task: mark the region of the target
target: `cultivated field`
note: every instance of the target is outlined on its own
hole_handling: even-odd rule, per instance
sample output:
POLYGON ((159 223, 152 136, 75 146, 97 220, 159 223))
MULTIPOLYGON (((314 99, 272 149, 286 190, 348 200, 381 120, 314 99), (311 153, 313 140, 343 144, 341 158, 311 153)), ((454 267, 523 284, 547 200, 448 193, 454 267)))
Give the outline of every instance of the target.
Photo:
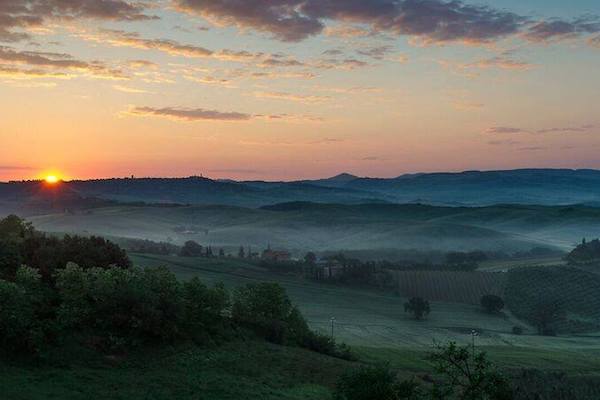
POLYGON ((488 294, 503 296, 506 282, 506 274, 499 272, 467 272, 457 271, 453 272, 439 271, 391 271, 397 282, 398 293, 404 297, 422 297, 431 301, 461 303, 479 305, 481 297, 488 294))
POLYGON ((403 312, 403 304, 407 299, 394 294, 344 287, 309 281, 290 275, 272 274, 265 270, 242 261, 150 256, 146 255, 132 255, 134 262, 141 266, 153 266, 166 265, 182 279, 198 276, 208 283, 223 282, 229 289, 252 282, 275 281, 285 287, 293 301, 297 303, 312 327, 323 332, 331 332, 331 318, 335 317, 334 330, 335 337, 352 345, 370 348, 427 349, 434 341, 443 342, 451 340, 466 344, 471 343, 471 330, 479 332, 476 340, 479 345, 502 347, 537 349, 541 351, 582 350, 600 350, 600 338, 591 334, 580 336, 541 337, 534 334, 535 328, 507 313, 499 316, 484 314, 479 306, 459 303, 433 301, 431 314, 424 321, 416 321, 403 312), (512 335, 512 328, 517 325, 525 328, 525 335, 512 335))

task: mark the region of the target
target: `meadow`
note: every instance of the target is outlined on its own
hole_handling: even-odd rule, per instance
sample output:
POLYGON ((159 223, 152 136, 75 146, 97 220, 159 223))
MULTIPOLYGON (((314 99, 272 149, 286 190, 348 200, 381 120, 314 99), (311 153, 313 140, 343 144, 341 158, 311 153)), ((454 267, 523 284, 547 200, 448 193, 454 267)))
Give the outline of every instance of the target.
MULTIPOLYGON (((432 312, 425 320, 417 321, 404 312, 403 305, 407 298, 394 293, 316 282, 291 274, 275 274, 243 260, 194 258, 132 254, 131 258, 136 265, 145 266, 166 265, 183 280, 197 276, 209 283, 223 282, 227 287, 232 288, 251 282, 274 281, 285 287, 291 298, 299 307, 313 329, 326 333, 331 333, 331 317, 335 318, 334 327, 335 338, 357 347, 368 349, 396 349, 401 352, 410 349, 425 353, 434 342, 454 341, 464 344, 471 344, 471 330, 477 330, 476 345, 507 351, 507 359, 518 358, 521 351, 530 352, 539 351, 539 359, 543 359, 556 352, 558 359, 562 351, 600 351, 599 337, 592 332, 580 335, 572 334, 554 337, 538 336, 535 328, 525 321, 517 318, 505 309, 501 315, 491 315, 483 312, 479 305, 445 301, 431 301, 432 312), (524 327, 524 334, 518 335, 511 333, 514 326, 524 327)), ((461 292, 461 286, 455 286, 455 290, 461 292)), ((530 354, 522 359, 530 359, 530 354)))

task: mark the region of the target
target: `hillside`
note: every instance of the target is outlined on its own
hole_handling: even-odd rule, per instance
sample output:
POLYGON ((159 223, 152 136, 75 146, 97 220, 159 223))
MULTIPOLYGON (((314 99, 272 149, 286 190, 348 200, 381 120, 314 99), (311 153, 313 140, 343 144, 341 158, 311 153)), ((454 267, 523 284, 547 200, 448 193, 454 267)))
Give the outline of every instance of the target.
POLYGON ((119 357, 104 357, 85 348, 63 349, 56 357, 58 364, 54 366, 52 356, 42 367, 10 364, 0 360, 0 385, 2 389, 2 398, 16 400, 43 400, 52 398, 74 400, 96 399, 100 400, 117 399, 139 400, 198 399, 200 393, 202 399, 210 400, 241 399, 319 400, 330 399, 338 376, 352 364, 305 350, 273 345, 263 342, 245 341, 228 343, 218 347, 203 348, 191 345, 159 350, 155 349, 119 357))
POLYGON ((393 179, 361 178, 352 179, 345 175, 345 179, 334 178, 324 180, 308 181, 314 184, 342 189, 362 190, 393 197, 399 203, 419 201, 428 204, 467 205, 487 205, 503 203, 559 205, 597 202, 600 196, 600 171, 594 170, 544 169, 523 169, 521 170, 495 171, 467 171, 459 173, 429 173, 404 175, 393 179))
MULTIPOLYGON (((416 203, 452 206, 481 206, 499 204, 530 204, 553 205, 586 204, 597 207, 600 197, 600 170, 527 169, 523 170, 447 173, 411 174, 389 179, 377 178, 362 178, 346 173, 325 179, 284 182, 218 180, 201 177, 177 178, 136 178, 106 179, 65 182, 63 192, 83 198, 94 198, 124 202, 137 202, 171 204, 212 205, 216 204, 257 208, 261 206, 294 201, 347 204, 374 203, 416 203)), ((41 182, 0 183, 0 211, 6 202, 12 203, 13 207, 21 207, 45 188, 41 182)))
POLYGON ((557 307, 561 316, 553 319, 550 324, 557 333, 592 332, 600 331, 600 275, 570 267, 532 267, 509 270, 506 291, 507 306, 519 317, 534 323, 540 319, 540 314, 550 306, 557 307))
POLYGON ((60 213, 33 216, 29 219, 42 231, 99 234, 115 237, 138 238, 181 243, 191 239, 203 244, 236 249, 241 245, 250 246, 257 250, 266 248, 269 244, 274 247, 288 249, 301 257, 306 251, 409 249, 450 251, 469 250, 500 250, 510 252, 528 250, 539 245, 569 249, 582 238, 597 235, 597 227, 600 222, 600 209, 580 206, 570 207, 519 206, 463 207, 438 207, 419 205, 368 204, 358 205, 345 205, 302 203, 287 203, 258 209, 224 206, 177 206, 165 207, 125 205, 87 209, 80 212, 60 213))

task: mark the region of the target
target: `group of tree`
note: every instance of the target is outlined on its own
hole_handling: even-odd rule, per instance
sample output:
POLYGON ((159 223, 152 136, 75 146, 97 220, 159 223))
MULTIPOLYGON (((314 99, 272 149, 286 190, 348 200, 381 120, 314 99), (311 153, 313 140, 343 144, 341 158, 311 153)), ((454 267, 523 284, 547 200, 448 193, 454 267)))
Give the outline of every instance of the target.
POLYGON ((484 352, 475 352, 468 347, 461 347, 452 342, 445 346, 439 345, 428 359, 433 364, 437 377, 428 385, 423 385, 414 380, 401 380, 388 365, 364 366, 346 373, 339 381, 336 390, 336 400, 513 400, 513 391, 510 382, 487 358, 484 352))
POLYGON ((405 312, 411 313, 416 320, 421 320, 426 316, 430 314, 431 310, 429 301, 424 299, 420 297, 414 297, 404 304, 404 308, 405 312))
POLYGON ((32 226, 18 217, 12 215, 0 220, 0 278, 14 279, 18 268, 22 265, 35 266, 44 280, 49 281, 53 279, 55 272, 66 266, 68 262, 72 262, 90 267, 106 268, 113 266, 128 268, 132 265, 125 251, 115 244, 103 238, 94 236, 89 237, 66 235, 64 237, 52 236, 34 230, 32 226))
POLYGON ((178 254, 183 257, 204 257, 208 258, 219 257, 225 257, 225 251, 221 248, 217 251, 213 250, 212 246, 207 246, 205 247, 196 242, 191 240, 185 242, 178 254))
POLYGON ((12 352, 37 354, 47 348, 72 340, 78 340, 101 351, 126 351, 137 346, 191 340, 195 342, 219 341, 242 334, 251 334, 279 344, 303 347, 341 358, 353 358, 349 348, 338 344, 331 338, 311 331, 299 310, 291 302, 284 289, 276 284, 264 283, 247 285, 230 293, 220 284, 210 288, 196 278, 181 283, 167 268, 134 269, 122 248, 101 238, 66 237, 62 238, 48 237, 34 230, 32 226, 13 216, 0 221, 0 275, 0 352, 12 352))
POLYGON ((149 240, 139 239, 125 239, 119 242, 128 251, 134 253, 139 253, 159 255, 171 255, 180 254, 181 248, 173 243, 163 242, 157 242, 149 240))
POLYGON ((492 314, 496 314, 501 312, 505 305, 504 301, 500 296, 488 294, 481 297, 481 306, 487 313, 492 314))

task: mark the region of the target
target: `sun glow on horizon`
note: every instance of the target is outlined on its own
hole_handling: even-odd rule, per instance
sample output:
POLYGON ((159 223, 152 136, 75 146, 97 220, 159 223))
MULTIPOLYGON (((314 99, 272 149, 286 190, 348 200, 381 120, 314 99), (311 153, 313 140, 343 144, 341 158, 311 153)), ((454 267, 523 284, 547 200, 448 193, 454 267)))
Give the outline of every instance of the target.
POLYGON ((45 179, 46 183, 53 184, 58 183, 59 179, 57 176, 53 175, 49 175, 45 177, 45 179))

